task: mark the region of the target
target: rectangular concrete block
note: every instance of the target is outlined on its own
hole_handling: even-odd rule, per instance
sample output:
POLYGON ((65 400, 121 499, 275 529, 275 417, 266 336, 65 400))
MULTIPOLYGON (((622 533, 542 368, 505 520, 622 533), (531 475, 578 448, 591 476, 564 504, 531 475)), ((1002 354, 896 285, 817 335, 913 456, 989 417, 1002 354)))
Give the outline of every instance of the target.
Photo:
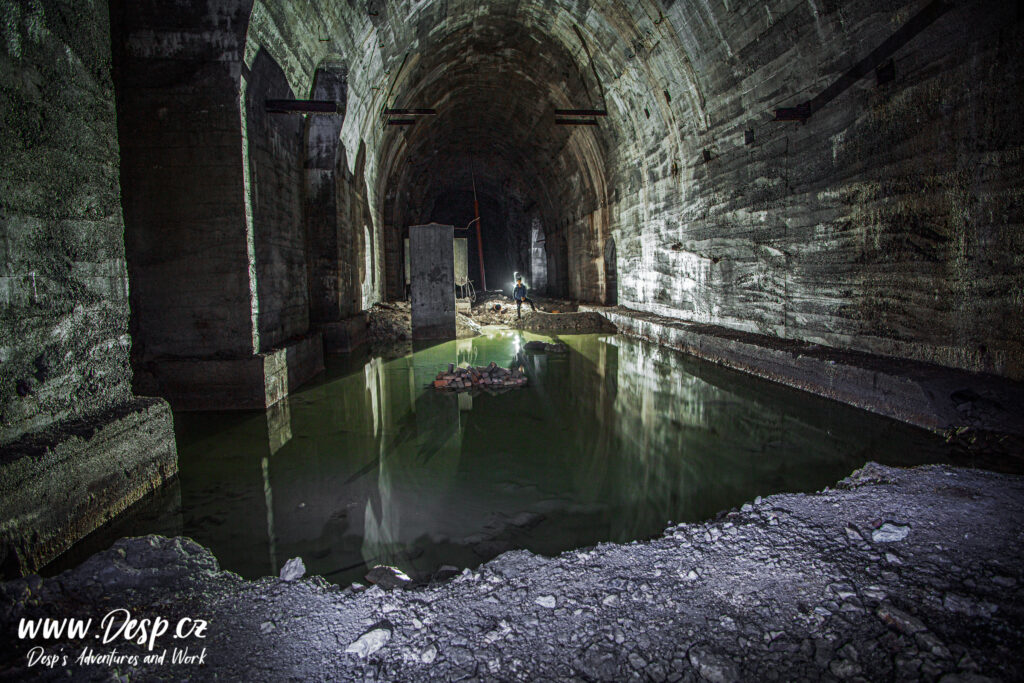
POLYGON ((6 578, 35 572, 79 540, 175 476, 178 462, 171 410, 165 400, 153 398, 138 398, 94 416, 77 420, 27 436, 0 449, 0 576, 6 578))
POLYGON ((367 317, 365 311, 354 316, 338 321, 323 323, 319 326, 323 339, 324 350, 329 353, 345 353, 353 351, 367 341, 367 317))
POLYGON ((411 226, 409 239, 412 309, 412 333, 414 339, 450 339, 456 336, 455 314, 453 226, 432 223, 427 225, 411 226))
POLYGON ((269 352, 233 359, 167 359, 150 362, 147 366, 151 371, 159 394, 167 399, 176 411, 264 409, 275 404, 296 388, 324 370, 323 359, 323 346, 320 335, 316 333, 269 352))

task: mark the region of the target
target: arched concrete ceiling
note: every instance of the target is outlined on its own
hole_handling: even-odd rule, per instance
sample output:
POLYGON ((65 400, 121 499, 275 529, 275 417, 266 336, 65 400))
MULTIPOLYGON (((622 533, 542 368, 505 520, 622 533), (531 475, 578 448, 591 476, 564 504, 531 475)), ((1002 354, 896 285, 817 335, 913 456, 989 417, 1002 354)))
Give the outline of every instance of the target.
POLYGON ((349 103, 342 136, 351 160, 360 139, 368 148, 366 175, 371 202, 384 211, 385 198, 411 183, 421 186, 426 178, 436 192, 455 182, 464 182, 448 158, 467 163, 470 156, 479 175, 504 175, 493 182, 514 182, 528 188, 548 214, 556 211, 548 186, 570 179, 580 202, 596 206, 609 190, 604 177, 621 142, 642 149, 644 137, 657 136, 678 143, 678 126, 660 94, 671 78, 673 90, 688 79, 678 100, 688 103, 690 125, 702 126, 699 87, 677 34, 653 2, 602 0, 586 3, 557 0, 498 0, 484 4, 427 0, 373 0, 367 4, 329 0, 314 0, 305 6, 257 1, 254 7, 247 51, 257 42, 271 44, 297 92, 306 92, 315 66, 328 55, 347 55, 349 68, 349 103), (609 114, 594 127, 554 125, 555 108, 607 109, 609 114), (438 114, 409 127, 383 126, 382 111, 388 108, 435 108, 438 114), (650 106, 635 107, 638 96, 650 106))

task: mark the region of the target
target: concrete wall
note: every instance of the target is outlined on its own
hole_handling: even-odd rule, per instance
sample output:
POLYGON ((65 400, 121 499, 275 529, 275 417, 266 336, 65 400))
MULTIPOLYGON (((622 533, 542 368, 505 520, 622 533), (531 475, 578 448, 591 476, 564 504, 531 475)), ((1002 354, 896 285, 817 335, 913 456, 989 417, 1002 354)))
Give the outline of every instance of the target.
POLYGON ((715 2, 702 10, 679 2, 664 12, 697 75, 702 110, 688 110, 685 79, 664 76, 671 103, 653 93, 635 93, 624 103, 635 110, 669 110, 667 126, 652 116, 637 146, 618 148, 613 228, 620 249, 620 302, 636 308, 775 335, 1024 378, 1024 288, 1020 150, 1024 135, 1016 121, 1022 96, 1020 8, 999 2, 961 2, 895 53, 895 81, 879 86, 871 70, 804 124, 770 122, 774 107, 795 105, 817 95, 896 32, 925 4, 856 2, 820 6, 793 2, 731 10, 715 2), (682 139, 673 156, 672 138, 682 139))
POLYGON ((55 423, 105 410, 130 399, 127 274, 125 268, 113 86, 110 72, 109 27, 105 8, 81 7, 72 2, 39 4, 5 0, 0 6, 5 21, 0 52, 0 197, 0 446, 55 423))
POLYGON ((115 1, 111 8, 123 163, 122 186, 125 197, 137 391, 166 396, 177 409, 243 408, 269 405, 323 367, 321 343, 310 339, 306 240, 303 212, 304 119, 301 114, 268 114, 264 100, 295 98, 283 69, 268 52, 247 48, 252 2, 229 0, 204 0, 170 10, 164 3, 115 1), (289 381, 283 381, 278 359, 286 359, 289 381))
MULTIPOLYGON (((340 114, 309 116, 306 125, 306 150, 304 195, 311 320, 317 323, 334 321, 340 319, 344 295, 341 284, 341 267, 347 251, 339 238, 339 206, 337 192, 338 173, 344 172, 339 155, 340 133, 344 118, 344 108, 340 114)), ((344 106, 346 90, 345 70, 339 66, 334 68, 319 69, 314 83, 312 95, 313 99, 339 102, 344 106)))
POLYGON ((32 573, 81 538, 177 474, 177 460, 171 413, 164 400, 134 398, 131 389, 128 282, 118 172, 118 148, 108 12, 105 3, 0 1, 0 14, 4 19, 0 57, 0 251, 0 577, 32 573))
MULTIPOLYGON (((346 110, 337 157, 346 169, 335 192, 341 222, 352 226, 338 235, 338 254, 353 253, 351 271, 339 266, 334 303, 358 300, 360 308, 382 295, 386 271, 389 295, 401 295, 400 235, 434 197, 466 184, 458 174, 471 161, 502 195, 525 189, 544 227, 550 291, 590 301, 611 301, 688 320, 1022 377, 1021 214, 1018 185, 1021 135, 1013 105, 1021 96, 1019 8, 992 0, 962 1, 914 37, 894 42, 894 80, 878 86, 872 66, 859 72, 805 124, 772 122, 773 109, 806 101, 840 80, 930 3, 921 0, 814 4, 791 0, 744 6, 718 1, 653 5, 638 0, 540 3, 493 0, 483 10, 437 3, 391 0, 370 15, 344 2, 304 2, 254 3, 246 32, 245 64, 262 49, 273 57, 293 93, 311 93, 317 67, 333 55, 349 67, 346 110), (381 111, 389 106, 437 106, 438 118, 412 127, 382 126, 381 111), (597 126, 553 126, 554 107, 606 108, 597 126), (615 238, 617 282, 610 281, 605 244, 615 238), (356 217, 342 205, 349 199, 368 213, 356 217)), ((235 15, 211 0, 205 10, 212 31, 166 45, 234 49, 235 15)))
POLYGON ((303 204, 301 197, 305 122, 299 113, 268 113, 264 104, 267 99, 295 99, 280 67, 266 51, 260 51, 252 63, 246 89, 246 128, 249 170, 248 199, 251 211, 257 297, 259 302, 258 319, 259 349, 266 352, 292 338, 306 333, 309 328, 309 302, 307 277, 305 231, 302 218, 303 204))
POLYGON ((254 352, 253 322, 255 303, 249 268, 251 246, 248 242, 239 104, 242 69, 241 53, 248 10, 246 3, 211 2, 169 14, 156 2, 112 2, 123 189, 130 274, 137 387, 147 391, 160 390, 146 377, 147 363, 161 358, 239 356, 254 352))

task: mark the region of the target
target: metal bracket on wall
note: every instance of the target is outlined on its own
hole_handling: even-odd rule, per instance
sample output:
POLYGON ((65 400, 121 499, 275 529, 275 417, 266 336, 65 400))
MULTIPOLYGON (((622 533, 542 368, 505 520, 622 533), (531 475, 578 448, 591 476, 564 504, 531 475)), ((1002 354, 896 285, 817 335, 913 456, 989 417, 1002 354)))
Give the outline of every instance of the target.
POLYGON ((337 102, 324 100, 267 99, 265 102, 265 110, 269 113, 303 113, 326 114, 335 114, 340 113, 340 108, 337 102))
POLYGON ((555 109, 555 125, 578 125, 595 126, 599 124, 595 117, 603 117, 607 116, 607 111, 603 109, 555 109))
POLYGON ((901 48, 954 6, 943 0, 934 0, 910 19, 877 48, 856 64, 831 85, 815 97, 794 107, 779 108, 775 110, 775 121, 797 121, 804 123, 815 113, 841 94, 857 81, 880 68, 884 71, 879 76, 879 83, 884 82, 886 62, 901 48))
POLYGON ((382 117, 384 125, 414 125, 420 117, 433 116, 437 113, 435 109, 419 108, 385 108, 382 112, 382 117))

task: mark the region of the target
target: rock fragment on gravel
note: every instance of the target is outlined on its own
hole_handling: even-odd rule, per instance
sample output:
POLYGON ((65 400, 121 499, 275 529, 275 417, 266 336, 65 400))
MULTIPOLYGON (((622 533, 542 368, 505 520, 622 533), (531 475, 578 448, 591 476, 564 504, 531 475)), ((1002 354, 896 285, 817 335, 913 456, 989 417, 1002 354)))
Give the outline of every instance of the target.
POLYGON ((289 560, 282 567, 279 574, 279 578, 285 581, 294 581, 302 578, 306 572, 305 566, 300 556, 289 560))
POLYGON ((391 637, 391 630, 386 628, 375 628, 360 636, 359 638, 348 646, 344 652, 357 655, 361 658, 365 658, 377 652, 387 644, 391 637))
POLYGON ((886 522, 872 532, 872 540, 877 543, 888 543, 901 541, 906 538, 910 530, 909 526, 886 522))

